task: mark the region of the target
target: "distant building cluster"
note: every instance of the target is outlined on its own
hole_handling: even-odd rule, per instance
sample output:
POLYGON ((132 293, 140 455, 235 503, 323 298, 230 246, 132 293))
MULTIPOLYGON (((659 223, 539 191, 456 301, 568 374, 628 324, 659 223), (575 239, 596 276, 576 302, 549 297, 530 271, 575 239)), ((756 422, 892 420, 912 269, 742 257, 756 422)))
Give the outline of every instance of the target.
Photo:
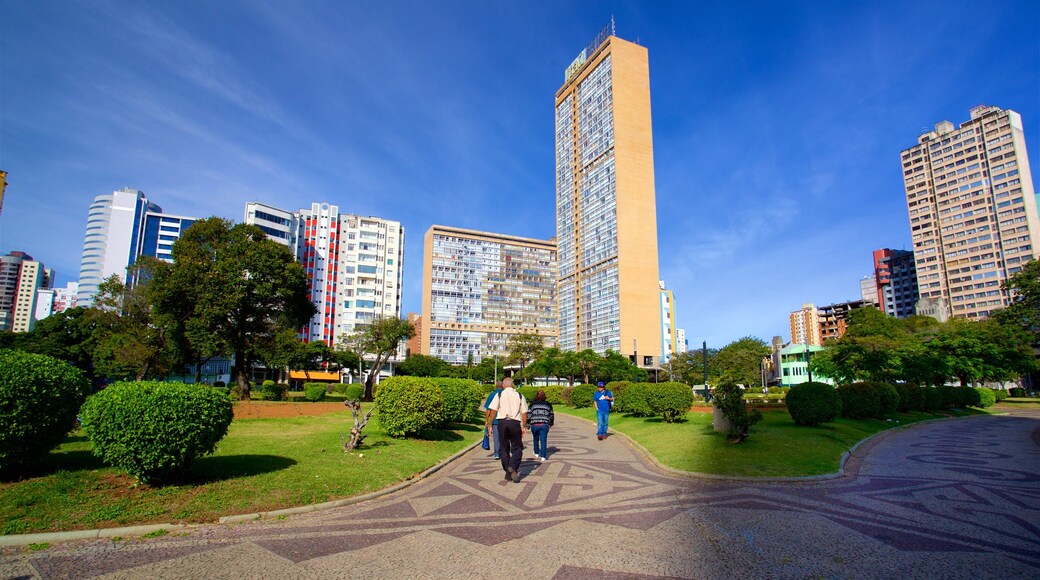
MULTIPOLYGON (((774 359, 807 357, 829 339, 843 336, 849 311, 872 305, 892 317, 928 316, 944 322, 951 317, 982 319, 1010 304, 1013 299, 1002 285, 1028 261, 1040 258, 1040 223, 1020 114, 984 104, 970 109, 970 119, 957 127, 945 120, 919 137, 917 144, 901 152, 901 158, 913 251, 882 248, 873 252, 874 275, 861 278, 861 300, 831 304, 818 308, 808 303, 790 314, 791 342, 785 345, 774 340, 774 359)), ((793 366, 781 373, 781 380, 803 375, 793 366)))

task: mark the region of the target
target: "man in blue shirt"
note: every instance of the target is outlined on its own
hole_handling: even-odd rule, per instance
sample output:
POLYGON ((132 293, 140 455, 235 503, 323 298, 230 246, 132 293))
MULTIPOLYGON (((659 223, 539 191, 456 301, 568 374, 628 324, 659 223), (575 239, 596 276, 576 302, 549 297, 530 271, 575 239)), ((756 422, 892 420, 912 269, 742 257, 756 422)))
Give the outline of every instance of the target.
POLYGON ((488 396, 483 406, 486 411, 486 429, 490 434, 493 439, 493 445, 494 459, 500 459, 501 441, 498 430, 498 426, 499 422, 494 413, 488 410, 489 406, 494 398, 503 390, 499 381, 495 388, 488 396))
POLYGON ((603 383, 599 382, 597 386, 597 392, 593 394, 593 400, 597 413, 597 434, 598 440, 603 440, 607 438, 607 430, 610 411, 614 398, 612 392, 606 389, 603 383))

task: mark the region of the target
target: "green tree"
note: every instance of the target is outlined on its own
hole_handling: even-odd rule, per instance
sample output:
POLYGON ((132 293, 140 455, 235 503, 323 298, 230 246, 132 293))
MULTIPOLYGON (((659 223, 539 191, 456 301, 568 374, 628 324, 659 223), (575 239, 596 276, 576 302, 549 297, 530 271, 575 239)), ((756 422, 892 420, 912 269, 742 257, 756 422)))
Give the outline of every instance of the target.
POLYGON ((485 355, 479 363, 474 367, 472 378, 482 383, 490 383, 494 381, 496 377, 500 380, 504 375, 504 371, 503 360, 490 355, 485 355))
POLYGON ((1032 344, 1040 348, 1040 261, 1032 260, 1002 284, 1002 289, 1013 297, 1013 302, 1007 307, 993 313, 993 317, 1005 325, 1016 326, 1032 334, 1032 344))
POLYGON ((521 378, 526 379, 524 372, 525 367, 531 362, 537 359, 544 347, 543 338, 536 334, 525 333, 525 334, 514 335, 508 340, 507 347, 510 353, 506 361, 510 364, 518 364, 520 367, 520 373, 521 378))
POLYGON ((140 264, 130 272, 139 281, 134 287, 129 286, 117 275, 112 275, 99 285, 91 315, 97 321, 96 332, 97 341, 93 353, 94 368, 97 374, 114 379, 130 379, 139 381, 147 377, 163 377, 178 363, 168 343, 166 329, 155 323, 152 307, 147 298, 145 289, 148 284, 148 277, 139 275, 146 270, 146 265, 140 264))
POLYGON ((638 367, 627 357, 615 351, 608 349, 597 366, 595 374, 595 380, 605 382, 620 381, 647 382, 648 374, 646 370, 638 367))
POLYGON ((305 324, 317 310, 309 300, 306 273, 287 247, 268 239, 259 227, 243 224, 233 225, 230 221, 214 217, 198 221, 185 231, 172 248, 173 264, 167 278, 153 277, 151 284, 168 284, 156 291, 166 295, 187 288, 187 281, 195 282, 185 302, 159 301, 157 307, 161 315, 180 318, 183 322, 187 339, 198 354, 212 353, 235 357, 236 377, 242 397, 248 398, 250 376, 253 365, 271 351, 275 338, 285 329, 297 329, 305 324))
POLYGON ((370 324, 350 335, 344 335, 339 343, 338 347, 353 353, 361 360, 365 360, 365 355, 372 357, 365 383, 364 400, 372 400, 372 396, 379 372, 392 355, 396 353, 401 342, 413 337, 415 333, 415 329, 412 323, 394 316, 380 317, 374 319, 370 324))
MULTIPOLYGON (((704 383, 704 362, 702 349, 688 351, 674 354, 670 362, 665 365, 671 381, 681 382, 688 385, 698 385, 704 383)), ((709 374, 718 349, 707 349, 708 356, 709 374)))
POLYGON ((593 349, 586 349, 576 353, 577 374, 582 377, 584 384, 588 384, 595 373, 602 359, 593 349))
MULTIPOLYGON (((451 373, 452 369, 450 364, 440 358, 428 355, 416 354, 412 354, 396 366, 395 371, 395 375, 422 377, 441 377, 446 376, 451 373)), ((478 374, 480 365, 476 365, 473 372, 478 374)))
POLYGON ((27 333, 0 333, 0 348, 6 348, 50 356, 67 362, 80 369, 90 378, 94 376, 93 355, 97 342, 97 336, 108 328, 99 328, 99 322, 89 307, 76 307, 52 315, 37 322, 33 330, 27 333))
POLYGON ((828 341, 826 351, 813 354, 810 360, 810 369, 816 375, 831 378, 841 383, 860 381, 892 382, 902 377, 902 362, 904 357, 919 354, 915 349, 915 340, 903 321, 886 315, 875 308, 861 308, 849 313, 847 330, 840 339, 828 341))
POLYGON ((744 337, 725 346, 716 353, 712 360, 722 381, 730 381, 752 387, 760 383, 762 359, 770 355, 770 349, 764 341, 754 337, 744 337))
POLYGON ((539 354, 538 358, 531 363, 528 369, 532 376, 552 376, 558 380, 567 379, 569 384, 573 384, 573 377, 579 372, 576 353, 563 351, 556 347, 544 348, 539 354))

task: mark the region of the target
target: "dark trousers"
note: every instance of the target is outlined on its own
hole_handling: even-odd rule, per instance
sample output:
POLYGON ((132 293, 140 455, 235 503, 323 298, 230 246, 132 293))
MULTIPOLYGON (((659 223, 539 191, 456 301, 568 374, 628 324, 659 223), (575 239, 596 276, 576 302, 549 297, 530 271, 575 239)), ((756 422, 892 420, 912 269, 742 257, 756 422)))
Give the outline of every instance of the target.
POLYGON ((520 421, 509 419, 499 419, 499 432, 502 440, 500 457, 503 469, 508 473, 510 469, 518 472, 522 456, 522 426, 520 421))

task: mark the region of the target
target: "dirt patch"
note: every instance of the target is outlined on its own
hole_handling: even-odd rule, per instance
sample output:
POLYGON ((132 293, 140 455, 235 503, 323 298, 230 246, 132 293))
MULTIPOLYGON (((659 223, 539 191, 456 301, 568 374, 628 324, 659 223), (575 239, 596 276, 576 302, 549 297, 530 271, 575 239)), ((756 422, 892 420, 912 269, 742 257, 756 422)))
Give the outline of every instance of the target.
POLYGON ((342 402, 307 402, 303 403, 262 401, 240 401, 235 403, 233 407, 235 419, 281 418, 322 415, 337 412, 346 412, 347 409, 342 402))

